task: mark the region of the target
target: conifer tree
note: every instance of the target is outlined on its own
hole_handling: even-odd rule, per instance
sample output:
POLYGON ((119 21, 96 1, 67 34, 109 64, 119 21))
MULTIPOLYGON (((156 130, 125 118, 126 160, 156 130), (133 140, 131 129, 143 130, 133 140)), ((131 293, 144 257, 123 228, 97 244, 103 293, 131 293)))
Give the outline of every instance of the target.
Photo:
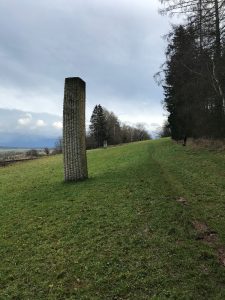
POLYGON ((94 136, 96 143, 98 147, 102 147, 105 139, 106 139, 106 122, 105 118, 104 111, 101 105, 99 104, 100 105, 96 105, 93 111, 90 121, 90 127, 89 127, 91 135, 94 136))
POLYGON ((172 32, 168 36, 168 46, 166 54, 167 59, 162 69, 164 76, 165 106, 169 113, 169 124, 173 138, 180 139, 184 135, 188 135, 192 137, 205 137, 216 138, 225 137, 225 49, 225 0, 158 0, 164 5, 160 12, 163 14, 181 14, 184 16, 182 26, 174 26, 172 32))

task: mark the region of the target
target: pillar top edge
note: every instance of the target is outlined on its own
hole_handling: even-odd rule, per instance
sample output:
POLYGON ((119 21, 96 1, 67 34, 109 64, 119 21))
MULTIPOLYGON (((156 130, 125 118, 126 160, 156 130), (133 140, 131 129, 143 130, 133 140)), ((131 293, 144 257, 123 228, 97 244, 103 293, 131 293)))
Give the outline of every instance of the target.
POLYGON ((64 79, 66 80, 64 81, 80 81, 85 83, 86 82, 79 77, 68 77, 64 79))

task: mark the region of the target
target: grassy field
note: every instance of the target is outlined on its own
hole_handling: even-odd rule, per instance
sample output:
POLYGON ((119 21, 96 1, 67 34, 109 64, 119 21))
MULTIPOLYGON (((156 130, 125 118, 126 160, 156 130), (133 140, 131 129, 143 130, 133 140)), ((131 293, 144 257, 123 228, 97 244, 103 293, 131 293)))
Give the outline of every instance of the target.
POLYGON ((90 179, 76 184, 63 184, 62 156, 55 156, 18 164, 0 169, 0 299, 155 299, 225 299, 225 155, 221 152, 185 148, 166 139, 154 141, 137 143, 107 149, 89 151, 88 158, 90 179))
POLYGON ((9 152, 25 152, 29 150, 31 149, 26 148, 28 149, 24 148, 1 148, 0 146, 0 153, 9 152))

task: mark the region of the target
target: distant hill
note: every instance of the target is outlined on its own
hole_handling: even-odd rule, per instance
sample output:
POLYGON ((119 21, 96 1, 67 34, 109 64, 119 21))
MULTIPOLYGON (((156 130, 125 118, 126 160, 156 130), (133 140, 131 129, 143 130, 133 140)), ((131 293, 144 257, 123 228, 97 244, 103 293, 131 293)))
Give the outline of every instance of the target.
POLYGON ((14 147, 25 148, 34 148, 53 147, 58 137, 62 135, 62 129, 60 125, 62 117, 45 113, 40 113, 28 112, 12 109, 14 110, 0 108, 0 147, 5 147, 10 148, 14 147))
POLYGON ((21 134, 16 135, 13 133, 1 133, 0 138, 0 147, 9 148, 42 148, 46 147, 53 148, 57 139, 56 137, 49 137, 51 138, 36 135, 36 136, 21 134))

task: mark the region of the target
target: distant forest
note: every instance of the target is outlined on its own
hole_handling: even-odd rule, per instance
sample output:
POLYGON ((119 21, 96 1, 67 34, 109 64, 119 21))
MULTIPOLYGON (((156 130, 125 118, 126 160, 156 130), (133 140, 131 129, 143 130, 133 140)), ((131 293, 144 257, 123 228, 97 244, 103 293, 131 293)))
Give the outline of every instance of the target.
POLYGON ((225 137, 225 0, 160 0, 162 5, 161 14, 169 14, 170 16, 181 15, 182 25, 173 25, 171 31, 166 37, 168 43, 166 53, 166 61, 161 67, 160 72, 155 75, 158 83, 162 84, 164 91, 164 104, 165 108, 168 112, 168 122, 165 126, 165 131, 169 129, 173 139, 178 140, 182 139, 186 137, 219 139, 225 137))
POLYGON ((86 137, 87 145, 87 149, 101 147, 104 145, 104 141, 107 141, 107 145, 115 145, 123 143, 127 143, 151 139, 150 135, 142 123, 135 124, 137 126, 132 126, 121 123, 117 116, 113 113, 104 108, 100 104, 95 106, 91 117, 90 122, 89 130, 86 137))
MULTIPOLYGON (((90 123, 89 127, 86 133, 86 145, 87 149, 91 149, 103 147, 105 143, 105 145, 115 145, 132 142, 139 141, 147 140, 151 139, 151 135, 146 129, 143 123, 138 123, 132 126, 122 123, 119 119, 114 113, 109 111, 100 105, 100 104, 95 106, 91 116, 90 123)), ((62 153, 63 147, 63 140, 61 136, 55 143, 55 147, 54 154, 58 153, 62 153)))

